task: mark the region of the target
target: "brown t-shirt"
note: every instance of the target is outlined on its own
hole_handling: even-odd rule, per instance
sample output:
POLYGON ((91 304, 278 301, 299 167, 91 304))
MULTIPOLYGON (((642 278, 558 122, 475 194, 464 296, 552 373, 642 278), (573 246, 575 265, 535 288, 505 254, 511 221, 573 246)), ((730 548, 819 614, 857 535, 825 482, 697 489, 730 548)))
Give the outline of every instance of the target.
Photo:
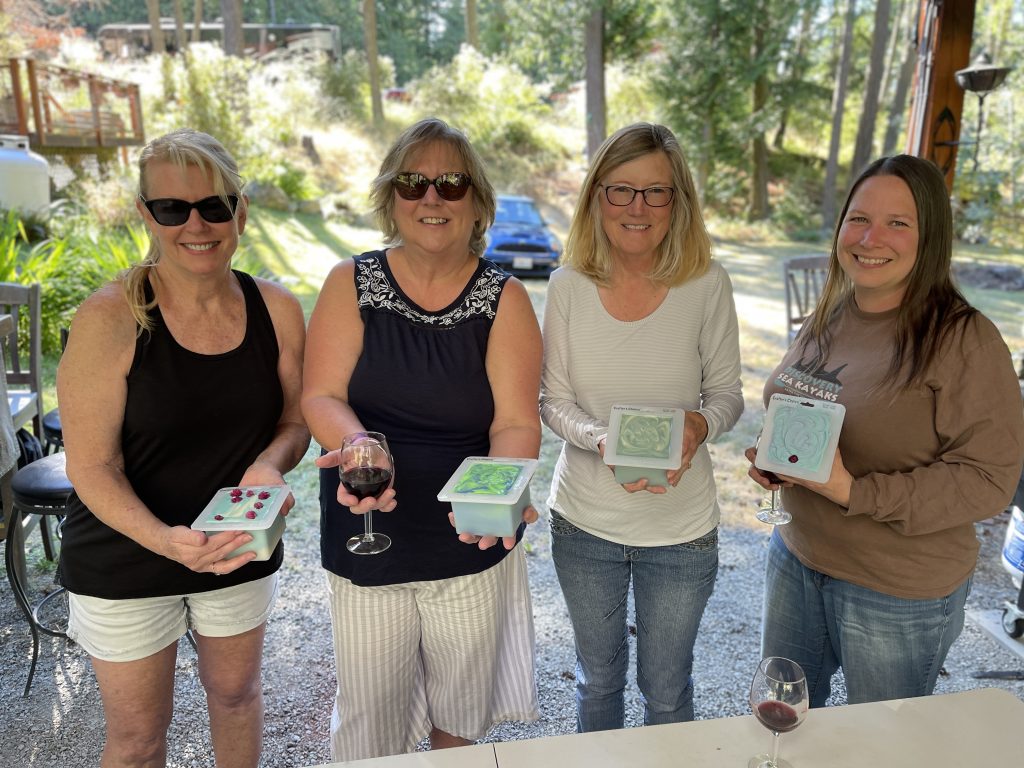
POLYGON ((795 343, 764 386, 765 403, 775 391, 841 403, 847 408, 839 445, 844 464, 854 478, 848 510, 801 486, 783 489, 783 506, 794 514, 792 523, 779 529, 788 548, 807 568, 890 595, 906 598, 935 598, 949 594, 973 572, 979 547, 972 524, 1002 512, 1016 488, 1024 458, 1024 418, 1019 387, 1008 350, 997 328, 979 312, 950 334, 920 384, 879 387, 892 357, 896 311, 872 314, 862 312, 850 300, 833 325, 833 343, 826 364, 809 366, 813 354, 801 352, 802 342, 795 343))

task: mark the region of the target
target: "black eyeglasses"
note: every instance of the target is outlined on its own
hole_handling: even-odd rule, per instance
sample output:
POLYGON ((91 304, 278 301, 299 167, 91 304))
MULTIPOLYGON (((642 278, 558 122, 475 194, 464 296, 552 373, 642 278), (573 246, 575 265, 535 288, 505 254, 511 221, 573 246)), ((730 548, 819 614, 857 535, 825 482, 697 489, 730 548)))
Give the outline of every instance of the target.
POLYGON ((630 205, 638 193, 642 195, 645 203, 651 207, 664 207, 671 203, 674 197, 674 188, 664 186, 655 186, 644 189, 637 189, 623 185, 600 185, 604 190, 606 198, 611 205, 622 207, 630 205))
POLYGON ((425 196, 429 187, 433 185, 441 198, 447 201, 458 201, 464 197, 472 184, 471 177, 467 174, 459 172, 452 172, 444 173, 432 180, 419 173, 413 172, 401 172, 396 175, 393 182, 394 189, 401 198, 408 200, 419 200, 425 196))
POLYGON ((196 209, 204 220, 210 223, 223 223, 231 220, 237 207, 239 198, 235 195, 226 195, 226 201, 219 196, 212 196, 193 202, 172 198, 164 198, 152 200, 147 200, 140 193, 139 198, 150 212, 156 222, 163 226, 179 226, 184 224, 188 221, 192 209, 196 209))

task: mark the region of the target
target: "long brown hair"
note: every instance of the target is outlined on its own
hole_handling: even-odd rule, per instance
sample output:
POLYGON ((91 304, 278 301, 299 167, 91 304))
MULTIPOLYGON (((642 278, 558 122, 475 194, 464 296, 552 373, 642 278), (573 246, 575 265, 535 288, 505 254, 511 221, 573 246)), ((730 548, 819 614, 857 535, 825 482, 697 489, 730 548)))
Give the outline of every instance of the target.
POLYGON ((839 265, 838 250, 840 231, 855 193, 866 179, 876 176, 894 176, 905 182, 915 201, 918 226, 918 244, 916 261, 908 277, 907 285, 897 312, 894 352, 882 384, 917 384, 936 357, 946 337, 977 312, 954 284, 951 268, 953 232, 952 216, 948 193, 942 173, 932 162, 911 155, 896 155, 877 159, 863 171, 852 186, 837 221, 832 240, 828 277, 813 315, 800 334, 802 355, 814 342, 818 349, 814 360, 820 364, 827 359, 832 340, 831 325, 853 293, 853 284, 839 265))
POLYGON ((602 227, 599 186, 606 176, 621 165, 654 152, 664 152, 672 170, 672 183, 675 193, 668 232, 656 250, 654 267, 650 279, 668 286, 677 286, 706 272, 711 262, 711 240, 702 216, 694 183, 681 148, 674 134, 666 126, 649 123, 637 123, 620 129, 603 143, 597 151, 583 184, 569 230, 563 262, 601 285, 607 285, 612 269, 609 241, 602 227))

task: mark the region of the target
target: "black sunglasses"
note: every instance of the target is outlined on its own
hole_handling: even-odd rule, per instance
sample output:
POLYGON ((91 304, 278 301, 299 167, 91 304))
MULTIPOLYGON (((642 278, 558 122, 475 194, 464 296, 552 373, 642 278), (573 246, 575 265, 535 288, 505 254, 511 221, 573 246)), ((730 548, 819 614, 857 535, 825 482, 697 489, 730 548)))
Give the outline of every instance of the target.
POLYGON ((211 196, 192 203, 184 200, 172 198, 164 198, 152 200, 147 200, 140 194, 139 198, 150 212, 156 222, 163 226, 180 226, 187 222, 193 208, 197 210, 202 218, 209 223, 223 223, 229 221, 233 218, 239 199, 237 195, 226 195, 227 203, 219 196, 211 196))
POLYGON ((454 201, 461 200, 466 194, 472 183, 471 177, 467 174, 459 172, 452 172, 444 173, 432 180, 419 173, 413 172, 401 172, 396 175, 393 182, 394 189, 401 198, 408 200, 419 200, 425 196, 429 187, 433 185, 441 198, 447 201, 454 201))

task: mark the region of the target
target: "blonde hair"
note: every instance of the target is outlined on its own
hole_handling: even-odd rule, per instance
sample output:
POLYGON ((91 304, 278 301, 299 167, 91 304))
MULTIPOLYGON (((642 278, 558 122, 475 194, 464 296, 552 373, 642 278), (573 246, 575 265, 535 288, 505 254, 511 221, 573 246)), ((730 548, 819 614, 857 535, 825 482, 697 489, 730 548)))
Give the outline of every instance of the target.
MULTIPOLYGON (((147 170, 151 162, 171 162, 183 171, 189 167, 198 167, 211 182, 215 194, 227 202, 227 197, 232 194, 238 198, 235 214, 244 209, 246 203, 242 193, 243 184, 235 160, 219 141, 206 133, 186 128, 174 131, 153 140, 143 148, 138 161, 139 171, 139 189, 141 197, 148 198, 148 180, 147 170)), ((160 261, 158 241, 151 234, 148 252, 145 258, 119 275, 125 297, 140 332, 153 329, 149 312, 156 304, 155 299, 146 300, 146 286, 150 269, 160 261)))
POLYGON ((680 146, 674 134, 665 126, 649 123, 637 123, 621 129, 606 140, 597 151, 584 181, 569 230, 563 262, 601 285, 606 285, 610 279, 613 265, 609 242, 602 225, 600 184, 613 170, 626 163, 655 152, 663 152, 671 167, 674 194, 668 233, 656 249, 654 266, 650 276, 655 282, 669 286, 677 286, 706 272, 711 262, 711 240, 703 219, 693 179, 680 146))
POLYGON ((458 155, 472 181, 471 191, 474 197, 477 219, 471 234, 469 249, 476 256, 481 256, 486 248, 486 232, 493 222, 496 208, 496 200, 494 190, 486 175, 483 161, 463 133, 437 118, 427 118, 416 123, 404 131, 389 149, 371 186, 371 199, 378 224, 388 246, 401 245, 401 237, 393 217, 395 204, 394 200, 393 181, 398 174, 409 170, 405 165, 415 153, 431 143, 438 142, 450 146, 458 155))

